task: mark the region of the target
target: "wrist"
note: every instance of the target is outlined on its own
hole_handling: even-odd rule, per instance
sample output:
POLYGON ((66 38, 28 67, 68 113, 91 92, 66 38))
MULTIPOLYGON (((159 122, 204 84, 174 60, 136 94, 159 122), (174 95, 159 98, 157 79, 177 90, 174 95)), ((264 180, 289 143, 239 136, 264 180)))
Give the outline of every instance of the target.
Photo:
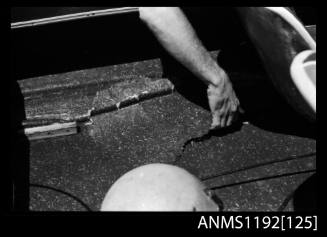
POLYGON ((215 87, 220 87, 226 83, 226 80, 228 80, 228 77, 226 73, 223 69, 219 68, 217 71, 212 77, 210 81, 210 85, 214 86, 215 87))

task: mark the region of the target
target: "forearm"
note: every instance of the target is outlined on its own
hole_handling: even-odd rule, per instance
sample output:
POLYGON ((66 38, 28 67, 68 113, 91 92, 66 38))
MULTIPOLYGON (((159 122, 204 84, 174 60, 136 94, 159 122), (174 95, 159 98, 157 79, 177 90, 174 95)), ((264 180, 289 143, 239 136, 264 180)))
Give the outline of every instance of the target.
POLYGON ((140 17, 148 26, 167 51, 172 55, 181 63, 207 84, 219 85, 223 71, 205 48, 197 36, 193 28, 181 10, 176 7, 155 7, 153 8, 140 8, 140 17))

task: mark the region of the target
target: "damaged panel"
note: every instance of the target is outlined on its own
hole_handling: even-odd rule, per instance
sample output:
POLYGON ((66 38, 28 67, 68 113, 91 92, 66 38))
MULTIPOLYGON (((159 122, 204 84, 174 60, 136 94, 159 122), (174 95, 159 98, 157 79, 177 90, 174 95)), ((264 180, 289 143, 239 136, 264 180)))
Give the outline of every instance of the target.
POLYGON ((114 110, 147 99, 164 94, 169 93, 173 90, 173 85, 166 79, 162 79, 162 68, 160 59, 155 59, 144 61, 83 70, 45 76, 26 79, 18 82, 25 100, 26 121, 23 123, 25 127, 42 126, 54 123, 59 123, 75 121, 87 121, 91 115, 91 111, 97 114, 106 111, 114 110))
POLYGON ((27 121, 25 121, 25 126, 32 125, 43 124, 47 121, 50 123, 54 122, 83 121, 88 120, 92 112, 99 113, 106 111, 110 111, 136 103, 140 101, 164 94, 171 93, 173 90, 173 85, 168 79, 153 79, 145 77, 136 77, 126 78, 123 80, 112 83, 105 82, 97 84, 90 84, 83 87, 72 87, 65 90, 56 90, 44 91, 25 97, 25 106, 27 121))

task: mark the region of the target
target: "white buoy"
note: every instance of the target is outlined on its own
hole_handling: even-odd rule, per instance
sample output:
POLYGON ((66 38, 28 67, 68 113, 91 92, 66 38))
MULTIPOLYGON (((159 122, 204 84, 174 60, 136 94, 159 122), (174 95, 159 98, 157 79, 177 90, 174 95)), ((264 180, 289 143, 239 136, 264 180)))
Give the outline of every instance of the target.
POLYGON ((107 193, 101 205, 101 211, 218 211, 219 207, 206 192, 206 187, 201 181, 184 169, 172 165, 155 163, 157 164, 150 164, 138 167, 126 173, 115 182, 107 193))

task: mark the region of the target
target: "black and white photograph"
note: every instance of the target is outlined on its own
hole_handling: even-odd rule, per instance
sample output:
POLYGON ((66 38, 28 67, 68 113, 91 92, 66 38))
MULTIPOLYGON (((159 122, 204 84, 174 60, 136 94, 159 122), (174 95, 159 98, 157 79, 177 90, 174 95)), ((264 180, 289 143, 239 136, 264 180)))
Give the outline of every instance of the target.
POLYGON ((10 106, 11 139, 10 156, 10 214, 83 213, 163 213, 202 213, 192 229, 225 228, 288 228, 317 229, 316 130, 316 7, 276 6, 272 7, 250 6, 168 7, 164 6, 122 7, 11 7, 10 24, 11 45, 10 106), (251 218, 241 213, 268 213, 260 218, 251 218), (299 222, 293 214, 302 213, 299 222), (283 220, 280 213, 287 215, 283 220), (224 212, 230 217, 224 219, 224 212))

